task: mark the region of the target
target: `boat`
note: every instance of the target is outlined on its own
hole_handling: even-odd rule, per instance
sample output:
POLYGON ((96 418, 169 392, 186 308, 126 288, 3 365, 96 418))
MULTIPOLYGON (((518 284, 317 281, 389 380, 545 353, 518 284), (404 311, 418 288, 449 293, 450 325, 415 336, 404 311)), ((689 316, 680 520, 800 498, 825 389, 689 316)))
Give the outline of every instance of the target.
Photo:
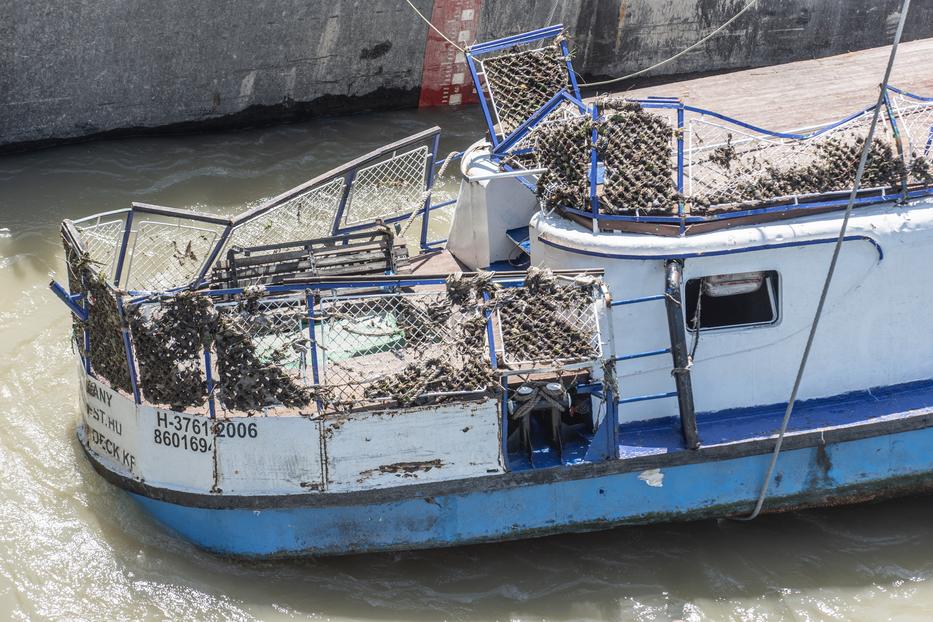
POLYGON ((143 203, 61 224, 69 280, 50 287, 70 311, 82 403, 76 434, 91 466, 163 525, 203 549, 235 557, 319 556, 446 547, 641 524, 753 515, 920 493, 933 489, 933 349, 925 327, 933 295, 921 272, 933 257, 933 99, 885 84, 880 101, 839 120, 799 130, 770 131, 672 98, 582 100, 560 25, 471 46, 465 55, 488 125, 488 135, 452 157, 440 156, 438 127, 382 147, 233 217, 143 203), (800 390, 790 397, 833 252, 839 256, 800 390), (457 198, 435 201, 434 181, 450 166, 460 166, 457 198), (445 212, 452 222, 446 240, 431 239, 437 221, 445 212), (862 149, 869 154, 864 175, 855 174, 862 149))

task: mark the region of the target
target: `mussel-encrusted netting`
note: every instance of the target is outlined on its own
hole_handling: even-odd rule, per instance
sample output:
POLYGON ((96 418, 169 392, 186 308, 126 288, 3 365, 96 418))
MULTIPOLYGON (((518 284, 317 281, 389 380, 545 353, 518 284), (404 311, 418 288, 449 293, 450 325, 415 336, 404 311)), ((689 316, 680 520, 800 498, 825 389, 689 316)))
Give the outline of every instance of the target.
POLYGON ((297 359, 304 360, 300 350, 307 347, 307 339, 296 338, 286 344, 287 338, 299 334, 304 305, 296 306, 276 299, 258 301, 259 290, 245 294, 240 301, 215 304, 212 299, 196 292, 183 292, 157 303, 144 303, 132 309, 131 323, 142 396, 149 402, 168 405, 177 409, 205 404, 208 394, 205 352, 210 362, 215 400, 225 409, 252 412, 271 406, 304 407, 311 403, 311 393, 303 382, 297 359), (285 332, 280 320, 288 316, 293 328, 297 322, 298 329, 285 332))
POLYGON ((104 275, 98 268, 87 252, 63 230, 62 238, 68 272, 69 289, 71 294, 84 294, 84 299, 82 303, 88 314, 87 321, 82 321, 73 315, 72 336, 75 344, 80 350, 84 350, 85 334, 89 345, 89 361, 92 372, 108 381, 113 388, 128 392, 133 391, 123 338, 122 324, 115 294, 108 284, 104 275))
POLYGON ((596 280, 588 277, 573 279, 558 279, 550 271, 530 268, 524 287, 500 289, 490 301, 495 309, 500 338, 498 345, 506 365, 512 367, 542 367, 557 366, 594 360, 600 356, 600 343, 594 301, 596 280))
POLYGON ((338 407, 390 400, 406 406, 426 396, 439 400, 459 394, 487 391, 496 384, 485 345, 486 321, 474 297, 458 301, 446 291, 388 293, 354 297, 332 297, 323 299, 316 310, 321 382, 333 391, 333 404, 338 407))
POLYGON ((569 86, 567 66, 559 41, 536 49, 511 51, 481 60, 488 90, 492 96, 492 102, 498 117, 500 135, 507 135, 513 131, 561 90, 569 86))
POLYGON ((538 164, 547 169, 538 182, 539 195, 546 205, 589 209, 592 135, 596 129, 596 152, 603 169, 603 182, 597 187, 601 212, 605 214, 646 215, 656 214, 669 215, 677 213, 679 195, 676 191, 673 172, 676 163, 672 158, 672 128, 666 118, 643 109, 636 103, 607 99, 599 102, 600 113, 598 121, 584 116, 542 125, 533 131, 538 164))
MULTIPOLYGON (((753 134, 727 122, 701 116, 690 119, 684 129, 684 194, 676 191, 677 166, 676 133, 666 115, 670 110, 644 110, 638 103, 609 98, 596 101, 598 121, 583 117, 544 122, 533 130, 535 164, 548 170, 539 178, 538 193, 546 207, 567 207, 589 211, 593 137, 595 129, 595 149, 602 174, 596 188, 600 214, 615 215, 675 216, 683 203, 687 214, 707 215, 802 197, 849 190, 854 184, 859 159, 866 140, 871 115, 867 112, 825 132, 815 132, 807 138, 753 134)), ((927 157, 914 149, 902 157, 889 121, 878 123, 860 188, 898 191, 905 187, 933 185, 933 169, 927 157)))
MULTIPOLYGON (((691 213, 700 215, 732 210, 736 204, 745 207, 786 197, 811 195, 850 190, 854 184, 858 165, 868 132, 869 118, 867 114, 838 128, 808 139, 787 139, 741 136, 719 123, 697 122, 692 124, 691 137, 694 148, 689 154, 688 183, 691 200, 691 213)), ((883 188, 897 191, 904 185, 933 183, 928 162, 922 157, 914 157, 907 166, 896 149, 896 142, 887 123, 879 123, 869 149, 869 154, 860 188, 883 188)))
MULTIPOLYGON (((310 292, 273 295, 261 287, 248 288, 233 298, 213 298, 195 290, 139 300, 125 306, 141 396, 144 401, 176 409, 207 409, 209 398, 217 408, 254 413, 269 407, 289 407, 305 412, 329 411, 447 401, 496 393, 502 371, 493 368, 489 337, 493 336, 501 367, 516 369, 551 367, 592 360, 599 356, 598 326, 595 311, 596 282, 591 278, 557 278, 550 271, 531 269, 523 286, 502 286, 489 272, 466 277, 459 273, 427 289, 317 295, 310 292)), ((124 391, 132 390, 117 304, 111 289, 100 280, 88 281, 93 370, 124 391)))
POLYGON ((151 403, 166 404, 175 409, 204 405, 207 395, 206 375, 203 366, 205 349, 210 348, 216 328, 217 314, 209 298, 185 291, 159 304, 137 306, 129 312, 142 397, 151 403))

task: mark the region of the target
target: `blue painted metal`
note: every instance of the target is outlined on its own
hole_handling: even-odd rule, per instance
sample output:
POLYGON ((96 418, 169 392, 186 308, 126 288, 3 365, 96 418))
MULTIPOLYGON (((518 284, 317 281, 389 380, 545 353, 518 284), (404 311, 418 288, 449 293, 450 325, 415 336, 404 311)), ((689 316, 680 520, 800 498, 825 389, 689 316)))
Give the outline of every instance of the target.
POLYGON ((559 43, 564 57, 568 75, 575 98, 579 100, 581 99, 580 89, 577 81, 576 74, 573 68, 572 63, 571 56, 566 39, 562 38, 559 43))
POLYGON ((467 50, 468 54, 481 55, 505 49, 511 47, 535 42, 541 40, 558 36, 563 30, 563 24, 558 24, 486 42, 472 45, 467 50))
POLYGON ((667 354, 671 353, 671 347, 659 349, 617 356, 615 357, 615 361, 619 362, 624 361, 667 354))
POLYGON ((923 102, 933 102, 933 97, 926 97, 922 96, 888 85, 886 90, 891 91, 910 98, 923 102))
MULTIPOLYGON (((488 308, 483 311, 487 321, 486 324, 486 328, 489 352, 492 369, 498 368, 494 335, 491 311, 488 308)), ((483 299, 485 303, 489 303, 489 294, 485 291, 483 294, 483 299)))
POLYGON ((49 285, 50 290, 60 299, 79 320, 83 321, 87 321, 88 317, 87 311, 76 303, 76 298, 80 300, 81 296, 72 297, 65 288, 56 281, 52 280, 49 285))
MULTIPOLYGON (((425 196, 424 204, 421 210, 422 214, 421 231, 419 247, 424 250, 427 245, 428 228, 429 224, 431 208, 431 196, 429 192, 425 196)), ((435 173, 434 168, 439 148, 440 136, 439 132, 434 138, 431 150, 429 163, 427 168, 425 190, 430 191, 433 186, 435 173)))
POLYGON ((677 391, 671 391, 662 393, 643 395, 619 399, 618 404, 624 404, 670 398, 678 395, 677 391))
MULTIPOLYGON (((349 499, 322 506, 304 506, 275 509, 210 509, 181 506, 133 494, 142 507, 165 525, 200 546, 219 553, 249 556, 266 556, 280 554, 328 554, 450 546, 567 531, 603 529, 619 524, 649 522, 697 516, 715 499, 722 512, 737 512, 755 500, 769 457, 766 453, 729 459, 665 467, 656 474, 658 486, 649 486, 639 470, 580 479, 433 495, 428 503, 419 495, 358 505, 349 499)), ((841 486, 861 486, 880 494, 887 483, 928 476, 933 463, 929 448, 933 443, 933 428, 923 429, 783 452, 776 479, 767 496, 772 504, 802 499, 818 505, 817 497, 831 497, 841 486)))
POLYGON ((206 387, 208 398, 209 415, 212 420, 216 417, 216 405, 214 395, 214 383, 212 373, 212 364, 210 350, 205 348, 203 352, 204 365, 205 371, 206 387))
MULTIPOLYGON (((316 336, 315 324, 316 320, 315 315, 315 302, 314 297, 311 293, 307 293, 305 299, 308 312, 307 316, 309 323, 308 334, 309 332, 309 355, 311 359, 312 377, 313 384, 317 387, 320 383, 320 376, 318 358, 318 350, 316 336)), ((323 405, 319 399, 315 399, 319 412, 323 410, 323 405)))
POLYGON ((115 297, 118 314, 121 326, 121 334, 124 346, 126 363, 128 368, 129 375, 135 403, 140 405, 141 399, 132 345, 129 332, 122 295, 115 293, 115 297))
POLYGON ((120 247, 117 256, 117 262, 113 279, 113 285, 119 286, 121 276, 126 256, 128 243, 132 227, 134 213, 131 209, 126 216, 125 225, 120 247))
POLYGON ((637 304, 645 302, 663 300, 667 297, 663 294, 656 294, 658 295, 653 295, 623 300, 613 300, 610 304, 611 307, 633 304, 637 304))
POLYGON ((680 219, 680 236, 685 235, 686 225, 684 221, 684 210, 685 206, 684 197, 684 137, 684 110, 682 105, 677 106, 677 168, 676 187, 679 194, 678 203, 678 216, 680 219))
POLYGON ((219 239, 216 243, 209 256, 193 283, 195 288, 204 283, 206 275, 222 250, 233 230, 233 224, 228 224, 224 229, 219 239))
POLYGON ((530 231, 528 226, 524 226, 506 230, 506 237, 516 245, 521 250, 530 256, 530 231))
POLYGON ((590 208, 594 219, 598 218, 599 214, 599 203, 597 193, 598 151, 597 150, 598 134, 596 122, 598 118, 598 113, 596 105, 592 104, 590 112, 593 125, 591 132, 590 161, 589 183, 590 203, 590 208))
MULTIPOLYGON (((356 175, 357 169, 353 168, 344 176, 344 185, 343 190, 333 222, 331 231, 332 235, 336 235, 341 232, 340 222, 343 217, 350 194, 352 191, 353 182, 356 175)), ((346 228, 342 231, 347 232, 353 230, 350 228, 346 228)))
POLYGON ((489 108, 486 98, 485 91, 477 73, 474 57, 468 48, 465 55, 467 63, 473 82, 478 94, 479 103, 480 103, 484 118, 487 124, 488 134, 494 147, 498 145, 498 139, 495 129, 495 122, 489 108))
MULTIPOLYGON (((578 249, 563 245, 549 240, 543 236, 539 236, 538 240, 546 245, 576 254, 614 259, 631 260, 649 260, 683 259, 726 255, 790 247, 800 247, 821 244, 830 244, 836 242, 836 238, 809 240, 793 242, 760 245, 715 251, 656 255, 639 255, 608 253, 578 249)), ((865 241, 870 242, 878 253, 879 263, 884 257, 883 250, 879 243, 871 237, 862 235, 844 236, 844 241, 865 241)), ((625 304, 624 301, 617 304, 625 304)))

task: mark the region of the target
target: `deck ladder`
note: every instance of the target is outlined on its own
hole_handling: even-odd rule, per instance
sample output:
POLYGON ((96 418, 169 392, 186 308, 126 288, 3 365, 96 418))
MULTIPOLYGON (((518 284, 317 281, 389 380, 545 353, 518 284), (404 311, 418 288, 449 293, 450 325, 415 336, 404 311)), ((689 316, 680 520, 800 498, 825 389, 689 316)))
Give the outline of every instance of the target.
POLYGON ((631 403, 677 397, 684 440, 687 447, 693 450, 699 446, 689 366, 689 359, 681 296, 681 288, 683 261, 678 259, 665 260, 665 293, 611 302, 610 307, 661 301, 665 302, 669 331, 670 345, 663 348, 615 356, 613 360, 614 369, 619 362, 668 354, 672 355, 673 367, 672 372, 676 387, 673 391, 622 398, 617 395, 613 396, 616 407, 631 403))

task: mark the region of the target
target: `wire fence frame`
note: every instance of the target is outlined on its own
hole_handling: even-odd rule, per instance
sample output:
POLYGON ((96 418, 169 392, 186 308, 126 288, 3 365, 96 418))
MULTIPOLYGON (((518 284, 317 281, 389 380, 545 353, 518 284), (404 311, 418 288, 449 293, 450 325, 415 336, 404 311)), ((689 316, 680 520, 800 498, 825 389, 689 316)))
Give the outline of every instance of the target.
POLYGON ((499 130, 504 127, 502 121, 501 104, 497 104, 495 90, 488 82, 483 65, 483 59, 490 54, 535 44, 542 44, 537 48, 528 51, 540 50, 546 45, 559 45, 567 75, 567 88, 563 90, 580 101, 581 97, 575 73, 572 66, 570 50, 563 36, 563 25, 555 25, 521 34, 502 38, 468 47, 465 54, 467 62, 488 128, 493 147, 527 130, 524 124, 503 133, 499 130), (541 43, 549 40, 549 44, 541 43))
MULTIPOLYGON (((593 191, 586 207, 564 207, 569 213, 592 218, 600 220, 679 224, 682 235, 687 224, 747 216, 755 213, 785 210, 788 206, 770 206, 775 202, 790 202, 795 207, 806 204, 821 208, 845 202, 843 198, 833 196, 833 192, 821 193, 801 193, 767 197, 761 207, 750 206, 708 215, 691 215, 685 209, 685 203, 694 202, 699 194, 697 158, 723 145, 724 140, 717 143, 697 145, 697 127, 714 127, 725 133, 740 137, 731 144, 742 146, 755 143, 765 146, 811 145, 834 135, 853 130, 864 124, 873 107, 862 109, 837 121, 785 131, 768 130, 713 111, 689 105, 680 100, 671 98, 630 99, 649 111, 669 110, 676 114, 675 142, 671 153, 673 182, 683 197, 673 216, 609 215, 600 209, 598 198, 593 191)), ((881 119, 883 131, 890 141, 896 140, 899 132, 903 132, 911 148, 900 154, 905 168, 910 166, 912 154, 928 157, 933 153, 933 98, 921 97, 889 86, 894 114, 881 119)), ((891 200, 896 194, 889 187, 863 188, 866 193, 879 194, 879 200, 891 200)), ((903 196, 914 197, 933 193, 933 188, 904 190, 903 196)), ((526 129, 531 131, 548 116, 541 113, 526 129)), ((597 184, 597 166, 593 165, 589 184, 597 184)), ((591 153, 591 162, 602 160, 594 147, 591 153)), ((871 202, 870 198, 860 198, 860 203, 871 202)), ((554 101, 545 105, 553 107, 554 101)), ((596 144, 595 136, 590 143, 596 144)))

